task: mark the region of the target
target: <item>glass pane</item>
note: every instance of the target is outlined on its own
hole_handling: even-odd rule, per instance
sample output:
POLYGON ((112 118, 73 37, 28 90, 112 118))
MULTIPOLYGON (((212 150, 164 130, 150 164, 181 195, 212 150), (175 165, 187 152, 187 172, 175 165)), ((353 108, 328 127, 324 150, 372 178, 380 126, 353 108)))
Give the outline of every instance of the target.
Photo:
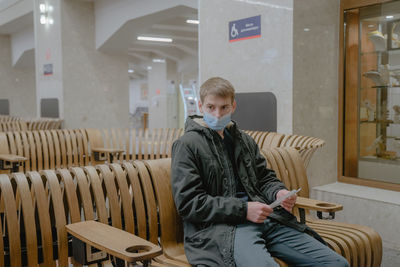
POLYGON ((387 4, 370 6, 359 10, 359 30, 358 97, 357 101, 358 111, 358 154, 357 177, 362 178, 395 183, 400 183, 400 39, 400 1, 395 1, 387 4))

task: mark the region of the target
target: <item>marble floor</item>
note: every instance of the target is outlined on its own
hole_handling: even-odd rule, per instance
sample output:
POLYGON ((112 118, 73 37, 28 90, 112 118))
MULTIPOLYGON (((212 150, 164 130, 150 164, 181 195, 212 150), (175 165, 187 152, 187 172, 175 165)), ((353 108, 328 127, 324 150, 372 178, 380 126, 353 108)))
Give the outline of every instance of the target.
POLYGON ((400 265, 400 250, 394 250, 389 248, 383 247, 383 254, 381 267, 399 267, 400 265))

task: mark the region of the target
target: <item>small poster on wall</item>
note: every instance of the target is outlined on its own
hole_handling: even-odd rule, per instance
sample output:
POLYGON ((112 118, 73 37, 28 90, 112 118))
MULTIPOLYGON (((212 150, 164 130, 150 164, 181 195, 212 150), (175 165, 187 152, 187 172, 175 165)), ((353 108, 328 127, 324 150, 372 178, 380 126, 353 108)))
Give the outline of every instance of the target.
POLYGON ((142 83, 140 87, 141 91, 141 100, 148 100, 148 88, 147 84, 143 83, 143 85, 142 83))
POLYGON ((48 76, 53 74, 53 64, 51 63, 47 63, 49 64, 44 64, 43 67, 43 72, 45 76, 48 76))

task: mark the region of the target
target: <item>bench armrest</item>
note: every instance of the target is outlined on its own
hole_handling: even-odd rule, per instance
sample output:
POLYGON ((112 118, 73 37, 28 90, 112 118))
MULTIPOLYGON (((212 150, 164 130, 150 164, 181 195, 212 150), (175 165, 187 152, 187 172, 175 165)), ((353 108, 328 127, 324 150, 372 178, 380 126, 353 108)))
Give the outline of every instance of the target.
POLYGON ((87 244, 97 249, 104 251, 117 258, 130 262, 143 261, 150 260, 155 257, 162 254, 162 249, 158 246, 146 240, 117 228, 95 221, 84 221, 66 225, 66 229, 69 234, 87 244))
POLYGON ((96 148, 92 148, 93 156, 94 154, 95 161, 106 161, 108 158, 110 161, 110 163, 112 163, 114 156, 115 156, 120 153, 122 153, 125 151, 122 149, 107 148, 99 147, 94 147, 96 148))
POLYGON ((339 211, 343 209, 343 205, 323 201, 317 200, 301 197, 297 197, 296 203, 294 207, 299 209, 300 217, 300 221, 305 224, 305 210, 312 210, 317 211, 317 217, 320 219, 334 219, 336 210, 337 211, 339 211), (325 217, 324 218, 322 214, 324 212, 328 212, 329 216, 325 217))
POLYGON ((26 157, 18 156, 19 155, 5 154, 0 154, 0 169, 2 170, 6 170, 10 169, 14 172, 18 171, 18 167, 23 163, 28 160, 26 157))
POLYGON ((334 212, 339 211, 343 209, 343 206, 339 204, 316 200, 308 198, 300 197, 298 195, 296 203, 294 207, 301 208, 308 210, 313 210, 323 212, 334 212))

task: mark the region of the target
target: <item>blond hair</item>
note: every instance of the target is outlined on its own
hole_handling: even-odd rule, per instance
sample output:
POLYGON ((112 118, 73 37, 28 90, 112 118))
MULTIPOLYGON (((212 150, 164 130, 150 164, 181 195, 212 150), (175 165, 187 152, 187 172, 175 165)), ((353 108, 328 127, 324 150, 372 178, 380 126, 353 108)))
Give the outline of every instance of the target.
POLYGON ((218 96, 224 98, 230 97, 232 102, 232 104, 235 98, 235 90, 232 84, 227 80, 220 77, 212 77, 203 83, 200 88, 200 98, 202 103, 204 103, 204 100, 206 96, 211 95, 218 96))

